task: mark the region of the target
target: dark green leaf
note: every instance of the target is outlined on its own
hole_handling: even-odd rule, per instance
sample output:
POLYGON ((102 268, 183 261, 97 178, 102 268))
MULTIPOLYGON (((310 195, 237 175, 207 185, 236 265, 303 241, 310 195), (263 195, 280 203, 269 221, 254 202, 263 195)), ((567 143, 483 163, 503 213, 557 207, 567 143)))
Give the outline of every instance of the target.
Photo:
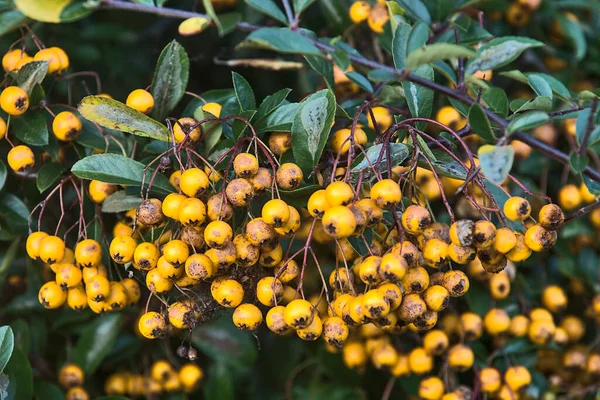
POLYGON ((253 90, 252 89, 246 79, 236 72, 232 72, 232 77, 234 90, 239 104, 242 111, 249 110, 256 110, 256 102, 253 90))
POLYGON ((507 128, 507 133, 511 133, 520 130, 529 130, 548 122, 550 118, 546 112, 539 111, 535 111, 526 113, 516 118, 510 122, 507 128))
POLYGON ((8 10, 10 11, 0 12, 0 36, 3 36, 8 33, 16 29, 27 21, 27 17, 18 10, 8 10))
POLYGON ((14 0, 15 5, 20 12, 32 19, 44 22, 56 23, 65 22, 71 22, 86 16, 93 11, 94 7, 89 5, 84 5, 84 0, 69 0, 65 1, 47 0, 14 0))
POLYGON ((319 160, 328 138, 329 133, 335 116, 336 104, 335 98, 332 92, 328 90, 322 90, 313 94, 302 101, 295 114, 292 126, 292 148, 294 156, 298 164, 307 175, 311 172, 319 160))
POLYGON ((370 93, 373 93, 373 88, 372 84, 368 81, 368 79, 361 74, 357 72, 352 71, 350 72, 346 72, 346 76, 352 81, 362 88, 364 90, 370 93))
POLYGON ((408 54, 426 45, 429 38, 430 31, 428 25, 422 21, 417 21, 412 27, 409 36, 406 49, 407 54, 408 54))
POLYGON ((285 15, 277 5, 276 3, 271 0, 246 0, 246 3, 258 11, 273 18, 282 23, 285 24, 288 22, 285 15))
POLYGON ((139 136, 148 137, 164 141, 169 141, 170 136, 169 132, 165 126, 142 113, 116 100, 98 96, 87 96, 80 101, 78 109, 83 117, 103 127, 125 132, 139 136))
MULTIPOLYGON (((98 154, 85 157, 74 164, 71 170, 76 176, 86 179, 94 179, 113 184, 122 185, 141 186, 144 175, 144 164, 121 155, 113 154, 98 154)), ((155 177, 154 181, 151 188, 159 193, 168 194, 174 191, 174 189, 165 176, 159 173, 155 177)), ((148 185, 154 171, 151 167, 145 171, 145 185, 148 185)))
POLYGON ((482 107, 479 103, 474 103, 469 110, 468 119, 469 124, 475 133, 481 137, 485 140, 489 142, 494 142, 496 138, 495 137, 489 120, 482 107))
POLYGON ((524 37, 518 37, 508 36, 506 37, 496 38, 485 44, 477 50, 477 57, 468 63, 466 69, 466 73, 472 74, 478 71, 492 70, 509 64, 521 55, 523 51, 530 48, 543 46, 544 44, 536 40, 524 37))
POLYGON ((73 350, 73 361, 83 369, 87 375, 92 375, 104 358, 106 354, 110 351, 120 331, 121 315, 117 313, 104 315, 96 319, 84 329, 73 350))
POLYGON ((587 51, 587 43, 585 35, 583 31, 581 23, 578 21, 573 21, 563 15, 559 14, 558 13, 557 17, 563 32, 571 41, 575 49, 575 60, 581 60, 584 58, 587 51))
POLYGON ((256 116, 256 120, 259 121, 263 118, 270 114, 278 108, 285 100, 289 94, 293 90, 289 89, 282 89, 277 92, 273 94, 268 96, 263 100, 258 109, 256 116))
POLYGON ((530 77, 535 76, 544 79, 550 86, 552 90, 555 95, 563 100, 568 101, 571 97, 570 92, 562 82, 550 75, 541 73, 523 73, 517 70, 510 70, 512 71, 501 72, 500 75, 505 76, 523 83, 528 84, 530 77))
POLYGON ((245 40, 237 46, 240 47, 247 47, 267 49, 283 53, 322 56, 317 47, 311 41, 311 40, 288 28, 269 28, 261 28, 249 34, 245 40))
POLYGON ((34 382, 34 386, 33 395, 36 400, 60 400, 64 399, 64 394, 60 388, 56 385, 52 383, 36 379, 34 382))
POLYGON ((22 232, 26 231, 29 214, 29 209, 21 199, 12 193, 3 193, 0 197, 0 217, 9 222, 12 230, 22 232))
POLYGON ((399 22, 395 31, 392 43, 392 49, 394 64, 397 69, 403 69, 406 65, 406 61, 407 49, 410 32, 410 25, 404 22, 399 22))
POLYGON ((189 75, 189 60, 184 48, 177 41, 173 40, 162 51, 158 59, 152 83, 151 92, 155 102, 151 115, 156 120, 163 121, 177 105, 183 96, 187 86, 189 75))
POLYGON ((38 172, 36 184, 38 189, 41 193, 48 189, 50 187, 59 179, 61 175, 65 170, 65 166, 54 162, 50 162, 42 165, 42 166, 38 172))
POLYGON ((491 87, 483 91, 482 98, 488 107, 496 113, 504 117, 508 115, 509 105, 508 98, 505 91, 500 88, 491 87))
POLYGON ((141 202, 140 196, 128 196, 125 190, 121 190, 112 194, 106 198, 102 204, 102 212, 107 213, 115 213, 124 212, 136 208, 141 202))
POLYGON ((525 111, 537 110, 549 112, 552 108, 552 101, 549 97, 543 96, 538 96, 530 100, 524 99, 518 99, 514 100, 510 103, 510 107, 513 112, 517 113, 521 113, 525 111))
MULTIPOLYGON (((432 112, 434 92, 430 89, 418 85, 408 81, 403 81, 402 85, 409 109, 413 117, 429 118, 432 112)), ((434 72, 431 66, 427 65, 423 65, 411 72, 415 75, 425 79, 433 81, 434 79, 434 72)), ((425 122, 420 122, 416 124, 419 129, 423 129, 426 124, 425 122)))
POLYGON ((595 195, 600 195, 600 183, 592 179, 586 175, 583 175, 583 180, 586 186, 591 193, 595 195))
POLYGON ((0 374, 3 371, 10 359, 13 351, 14 345, 14 335, 11 326, 2 326, 0 329, 0 374))
POLYGON ((293 0, 293 4, 294 10, 296 14, 300 14, 312 4, 315 0, 293 0))
POLYGON ((544 96, 549 97, 551 100, 553 96, 553 92, 551 87, 548 83, 544 78, 537 75, 533 75, 528 77, 528 83, 538 96, 544 96))
POLYGON ((409 16, 416 21, 421 20, 430 26, 431 22, 431 16, 427 8, 424 3, 420 0, 399 0, 400 5, 404 8, 408 16, 409 16))
POLYGON ((0 159, 0 189, 1 191, 4 186, 6 181, 7 175, 7 169, 6 164, 2 161, 0 159))
POLYGON ((236 398, 234 390, 233 379, 231 372, 226 365, 220 362, 216 362, 211 366, 207 372, 207 378, 203 386, 203 391, 204 397, 208 400, 233 400, 236 398))
MULTIPOLYGON (((363 170, 367 173, 372 170, 371 168, 378 160, 382 151, 387 152, 384 148, 384 144, 380 143, 369 147, 366 151, 366 158, 364 158, 356 165, 352 167, 352 171, 358 171, 363 170)), ((410 153, 408 147, 402 143, 389 143, 390 151, 390 161, 392 166, 396 166, 399 165, 407 159, 410 153)), ((387 154, 383 154, 378 169, 383 171, 387 169, 387 154)))
POLYGON ((573 152, 572 154, 571 152, 569 159, 569 163, 571 167, 576 173, 580 173, 589 165, 589 161, 590 161, 588 156, 584 154, 580 156, 577 152, 573 152))
POLYGON ((267 132, 280 131, 291 132, 293 120, 297 110, 299 107, 299 103, 291 103, 279 107, 265 118, 261 120, 258 126, 258 132, 267 132))
MULTIPOLYGON (((244 135, 248 128, 248 124, 241 120, 237 119, 232 122, 232 132, 235 139, 239 138, 244 135)), ((251 121, 254 116, 257 112, 254 110, 247 110, 240 113, 240 117, 244 118, 247 121, 251 121)))
MULTIPOLYGON (((437 160, 429 160, 438 175, 460 180, 465 180, 467 176, 467 171, 456 161, 443 151, 439 150, 432 150, 437 160)), ((428 162, 421 158, 417 161, 419 166, 426 169, 431 170, 431 167, 428 162)))
POLYGON ((335 87, 333 71, 333 67, 330 61, 321 57, 315 56, 304 56, 305 59, 314 71, 324 78, 327 86, 330 90, 334 90, 335 87))
POLYGON ((381 69, 377 69, 369 71, 368 76, 367 74, 369 80, 376 82, 388 82, 397 80, 397 76, 392 72, 387 70, 381 69))
POLYGON ((478 153, 481 170, 489 181, 500 185, 507 177, 511 170, 514 158, 514 148, 511 146, 501 146, 485 145, 478 148, 478 153))
POLYGON ((447 43, 436 43, 419 48, 409 53, 406 59, 406 68, 413 69, 421 65, 435 62, 440 60, 461 58, 462 57, 469 58, 477 56, 475 52, 463 46, 447 43))
POLYGON ((223 28, 220 20, 216 12, 215 11, 211 1, 209 0, 202 0, 202 2, 207 14, 214 22, 217 27, 218 30, 220 35, 223 35, 223 28))
POLYGON ((25 399, 31 399, 33 395, 33 379, 32 370, 27 357, 20 349, 15 348, 9 361, 5 368, 4 373, 9 376, 9 387, 7 391, 10 393, 14 391, 14 395, 12 398, 16 400, 25 399))
POLYGON ((290 191, 286 191, 280 190, 280 194, 282 199, 288 204, 295 207, 304 207, 307 203, 309 197, 316 191, 323 188, 318 185, 309 185, 290 191))
POLYGON ((32 110, 18 117, 11 117, 11 131, 18 139, 27 144, 34 146, 43 146, 48 144, 48 130, 45 117, 46 113, 44 110, 32 110))
POLYGON ((47 74, 48 70, 48 62, 44 61, 34 61, 26 64, 22 67, 19 70, 15 75, 15 80, 19 86, 30 95, 33 88, 36 84, 41 84, 47 74))

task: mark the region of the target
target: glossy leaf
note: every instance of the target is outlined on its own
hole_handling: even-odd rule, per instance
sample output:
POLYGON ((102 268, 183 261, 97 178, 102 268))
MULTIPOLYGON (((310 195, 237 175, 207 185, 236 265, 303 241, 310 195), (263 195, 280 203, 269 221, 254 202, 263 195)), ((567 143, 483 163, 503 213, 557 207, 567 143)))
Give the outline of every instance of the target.
POLYGON ((158 59, 152 83, 151 91, 155 104, 151 114, 153 118, 162 122, 177 105, 183 96, 187 86, 189 75, 189 59, 184 49, 178 42, 174 40, 167 45, 162 51, 158 59))
POLYGON ((581 23, 578 21, 573 21, 565 16, 558 13, 557 18, 562 28, 562 32, 569 38, 572 43, 575 50, 575 60, 582 60, 585 56, 587 52, 587 42, 581 23))
MULTIPOLYGON (((352 171, 359 171, 364 170, 367 174, 371 171, 372 166, 376 163, 379 158, 381 153, 385 152, 381 158, 381 162, 378 169, 383 171, 387 169, 387 151, 384 147, 383 142, 369 147, 366 151, 366 158, 363 158, 359 163, 352 167, 352 171)), ((408 147, 402 143, 390 143, 390 161, 392 166, 396 166, 399 165, 407 159, 410 153, 408 147)))
POLYGON ((41 193, 49 188, 59 179, 61 175, 65 170, 65 166, 54 162, 50 162, 42 165, 38 172, 36 183, 38 189, 41 193))
POLYGON ((280 190, 280 194, 282 199, 288 204, 295 207, 302 207, 306 205, 309 197, 316 191, 323 188, 319 185, 307 185, 294 190, 288 191, 280 190))
POLYGON ((15 137, 27 144, 34 146, 43 146, 48 144, 48 129, 46 119, 46 111, 42 110, 32 110, 18 117, 11 118, 11 130, 15 137))
POLYGON ((346 72, 346 76, 353 82, 355 83, 364 90, 370 93, 373 93, 373 86, 365 76, 357 72, 352 71, 350 72, 346 72))
POLYGON ((296 14, 300 14, 305 10, 313 3, 316 1, 314 0, 293 0, 293 7, 296 14))
POLYGON ((0 36, 4 36, 6 34, 15 30, 29 19, 26 16, 18 10, 8 10, 10 11, 0 12, 0 36))
POLYGON ((314 71, 324 78, 325 82, 330 90, 334 90, 335 87, 332 63, 330 61, 318 56, 304 56, 305 59, 314 71))
POLYGON ((31 399, 33 396, 33 376, 31 367, 27 356, 20 349, 16 348, 13 351, 10 359, 3 372, 9 377, 9 387, 7 391, 10 393, 15 393, 13 399, 31 399))
POLYGON ((306 98, 300 105, 296 111, 292 126, 292 150, 297 163, 302 169, 307 176, 310 173, 320 158, 328 138, 329 133, 335 115, 336 103, 335 98, 332 92, 328 90, 321 90, 306 98))
POLYGON ((392 51, 394 62, 395 67, 398 69, 403 69, 406 65, 406 58, 409 35, 410 35, 410 25, 404 22, 399 22, 394 33, 392 44, 392 51))
POLYGON ((98 96, 88 96, 83 98, 79 104, 78 109, 82 116, 91 121, 103 127, 118 130, 138 136, 147 137, 165 141, 169 141, 170 136, 169 132, 165 126, 142 113, 116 100, 98 96))
POLYGON ((267 116, 277 109, 285 100, 292 90, 290 89, 282 89, 277 92, 273 94, 266 97, 262 102, 258 108, 256 119, 257 121, 267 116))
MULTIPOLYGON (((94 179, 111 184, 124 185, 141 186, 144 175, 144 164, 121 155, 113 154, 99 154, 86 157, 80 160, 73 165, 71 172, 80 178, 89 179, 94 179)), ((159 173, 155 177, 152 187, 155 191, 166 194, 173 192, 174 189, 165 176, 159 173)), ((145 172, 146 175, 145 182, 147 186, 154 170, 149 167, 145 172)))
POLYGON ((83 369, 87 375, 91 375, 98 367, 106 355, 111 349, 119 333, 120 329, 121 316, 118 312, 113 314, 108 314, 96 319, 84 329, 73 350, 73 361, 83 369))
POLYGON ((3 160, 2 162, 0 159, 0 190, 2 190, 6 182, 7 174, 7 169, 6 165, 3 160))
POLYGON ((506 116, 508 114, 509 106, 508 98, 505 91, 503 89, 491 87, 483 91, 482 96, 483 101, 486 103, 487 107, 496 113, 502 116, 506 116))
POLYGON ((258 125, 258 132, 265 132, 280 131, 291 132, 293 120, 297 110, 301 104, 297 103, 291 103, 279 107, 273 112, 269 114, 266 118, 262 119, 258 125))
POLYGON ((400 5, 405 9, 408 16, 417 21, 421 20, 427 24, 430 25, 432 21, 429 11, 425 5, 422 0, 399 0, 400 5))

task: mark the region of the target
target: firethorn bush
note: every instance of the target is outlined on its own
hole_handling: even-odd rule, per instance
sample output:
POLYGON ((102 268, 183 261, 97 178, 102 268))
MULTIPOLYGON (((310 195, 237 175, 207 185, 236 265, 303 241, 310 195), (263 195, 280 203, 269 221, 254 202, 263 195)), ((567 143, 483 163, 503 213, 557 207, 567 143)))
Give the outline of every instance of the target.
POLYGON ((0 45, 4 74, 0 94, 0 399, 267 399, 595 399, 600 393, 600 243, 600 120, 598 76, 600 6, 593 0, 365 0, 171 0, 0 0, 0 45))

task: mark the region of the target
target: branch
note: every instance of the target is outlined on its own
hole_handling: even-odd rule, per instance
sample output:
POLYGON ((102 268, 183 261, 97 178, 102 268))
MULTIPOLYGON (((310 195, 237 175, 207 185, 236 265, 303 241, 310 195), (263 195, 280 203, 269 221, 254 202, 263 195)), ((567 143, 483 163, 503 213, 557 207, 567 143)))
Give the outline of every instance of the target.
MULTIPOLYGON (((367 59, 361 56, 353 54, 348 54, 351 61, 359 65, 373 69, 379 69, 387 71, 397 76, 399 80, 406 80, 446 95, 469 106, 475 103, 475 100, 457 90, 447 87, 412 74, 407 70, 399 70, 393 67, 367 59)), ((201 17, 210 18, 203 14, 189 11, 131 3, 120 0, 104 0, 99 8, 128 10, 158 15, 166 17, 184 19, 195 17, 201 17)), ((551 158, 564 164, 569 164, 569 156, 522 131, 516 131, 510 135, 509 140, 518 140, 541 152, 551 158)), ((487 108, 483 107, 484 112, 493 123, 505 131, 508 122, 487 108)), ((332 54, 336 49, 332 46, 323 43, 316 39, 307 37, 317 48, 332 54)), ((588 166, 582 172, 595 181, 600 182, 600 172, 588 166)), ((262 27, 244 22, 238 22, 236 28, 243 31, 253 31, 262 27)))

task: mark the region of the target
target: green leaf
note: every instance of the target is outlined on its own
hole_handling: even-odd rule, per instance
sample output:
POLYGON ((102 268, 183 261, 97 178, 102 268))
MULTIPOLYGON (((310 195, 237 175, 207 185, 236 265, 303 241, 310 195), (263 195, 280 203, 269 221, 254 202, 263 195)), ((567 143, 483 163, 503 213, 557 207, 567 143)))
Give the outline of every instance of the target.
POLYGON ((19 70, 15 75, 15 80, 19 86, 30 95, 33 88, 36 84, 41 84, 48 72, 48 61, 34 61, 26 64, 22 67, 19 70))
POLYGON ((6 181, 7 175, 7 168, 5 163, 1 160, 0 161, 0 189, 1 191, 4 186, 6 181))
POLYGON ((508 98, 505 91, 500 88, 491 87, 483 91, 482 95, 482 99, 491 110, 500 115, 504 117, 508 115, 509 105, 508 98))
POLYGON ((259 121, 263 118, 267 116, 277 109, 285 100, 292 90, 290 89, 281 89, 275 93, 266 97, 262 102, 258 108, 256 116, 256 120, 259 121))
MULTIPOLYGON (((434 94, 433 90, 423 87, 408 81, 403 81, 402 85, 408 106, 412 116, 415 117, 430 118, 432 111, 434 94)), ((411 72, 415 75, 425 79, 433 81, 434 79, 434 72, 432 67, 428 65, 423 65, 411 72)), ((423 129, 426 124, 425 122, 420 122, 416 124, 419 129, 423 129)))
POLYGON ((239 104, 242 111, 249 110, 256 110, 256 102, 253 90, 245 78, 244 78, 239 74, 235 72, 232 72, 232 77, 235 94, 239 104))
POLYGON ((475 52, 463 46, 446 43, 435 43, 415 50, 409 53, 406 59, 406 68, 413 69, 421 65, 435 62, 440 60, 461 58, 462 57, 469 58, 477 56, 475 52))
POLYGON ((400 4, 406 11, 407 15, 416 21, 421 20, 428 25, 430 25, 432 21, 429 11, 425 5, 421 0, 398 0, 400 4))
POLYGON ((169 141, 170 135, 166 127, 153 119, 138 111, 116 100, 98 96, 87 96, 82 99, 78 106, 78 110, 84 118, 101 126, 106 128, 118 130, 138 136, 147 137, 164 141, 169 141))
POLYGON ((488 118, 482 107, 479 103, 474 103, 469 110, 468 119, 469 124, 475 133, 485 140, 489 142, 494 142, 496 138, 492 130, 492 128, 488 118))
POLYGON ((152 83, 151 92, 155 102, 151 115, 156 120, 163 121, 182 99, 188 83, 189 73, 189 60, 184 48, 177 41, 173 40, 162 51, 158 59, 152 83))
MULTIPOLYGON (((379 158, 382 151, 387 152, 384 148, 383 142, 369 147, 366 151, 366 158, 364 158, 356 165, 352 167, 352 171, 358 171, 363 170, 367 173, 371 171, 371 167, 376 163, 379 158)), ((390 151, 390 161, 392 166, 396 166, 399 165, 407 159, 410 153, 408 147, 402 143, 389 143, 390 151)), ((387 153, 382 156, 380 165, 378 169, 383 171, 387 169, 387 153)))
POLYGON ((322 56, 318 48, 313 44, 311 40, 288 28, 281 28, 268 27, 261 28, 249 34, 244 41, 237 46, 240 47, 261 48, 289 54, 302 54, 307 55, 322 56))
POLYGON ((287 19, 285 15, 277 5, 276 3, 271 0, 246 0, 246 3, 253 8, 258 11, 275 19, 283 24, 287 24, 287 19))
POLYGON ((538 96, 544 96, 548 97, 552 100, 553 92, 551 87, 549 84, 544 78, 537 75, 533 75, 528 77, 528 83, 538 96))
POLYGON ((468 63, 466 69, 466 73, 472 74, 479 70, 483 71, 496 69, 506 65, 518 58, 524 51, 530 48, 539 47, 544 45, 543 43, 533 39, 522 37, 508 36, 494 39, 479 48, 477 52, 477 57, 468 63))
POLYGON ((311 95, 301 102, 295 114, 292 126, 292 146, 293 154, 298 164, 307 175, 311 172, 320 159, 323 150, 327 142, 328 136, 335 116, 336 104, 335 98, 332 92, 328 90, 322 90, 311 95))
POLYGON ((310 6, 315 0, 293 0, 293 6, 295 13, 299 15, 300 14, 310 6))
POLYGON ((310 196, 316 191, 323 188, 319 185, 307 185, 294 190, 289 191, 279 190, 282 199, 288 204, 295 207, 305 207, 310 196))
POLYGON ((279 107, 265 118, 260 121, 258 127, 258 133, 278 131, 291 132, 295 114, 300 105, 299 103, 291 103, 279 107))
POLYGON ((510 70, 512 71, 501 72, 500 75, 505 76, 523 83, 528 84, 530 77, 535 76, 544 79, 550 86, 554 94, 561 99, 568 102, 571 98, 570 92, 567 88, 562 82, 550 75, 541 73, 523 73, 517 70, 510 70))
POLYGON ((397 80, 397 76, 392 72, 384 69, 377 69, 373 70, 370 70, 367 76, 369 80, 376 82, 388 82, 397 80))
POLYGON ((6 221, 10 223, 11 230, 15 232, 23 232, 27 230, 27 224, 29 216, 29 209, 19 197, 11 193, 3 193, 0 197, 0 216, 6 221))
POLYGON ((214 22, 219 32, 219 35, 223 36, 223 27, 219 18, 213 7, 211 0, 202 0, 202 2, 207 14, 214 22))
POLYGON ((577 173, 581 173, 589 164, 590 159, 589 158, 586 154, 581 155, 576 152, 572 152, 569 157, 569 163, 572 169, 577 173))
POLYGON ((518 99, 514 100, 510 103, 510 107, 513 112, 517 113, 521 113, 525 111, 536 110, 544 111, 549 112, 552 108, 552 101, 549 97, 543 96, 538 96, 530 100, 522 99, 518 99))
POLYGON ((64 399, 64 394, 60 388, 56 385, 46 381, 42 381, 37 378, 34 382, 34 386, 33 395, 36 400, 60 400, 64 399))
POLYGON ((208 400, 234 400, 236 397, 234 389, 234 384, 232 374, 229 368, 221 362, 216 362, 209 367, 206 380, 203 385, 203 391, 204 397, 208 400))
POLYGON ((22 399, 32 399, 33 393, 33 377, 32 370, 27 357, 20 349, 15 348, 7 365, 4 372, 9 378, 9 387, 7 391, 10 393, 14 393, 13 399, 17 400, 22 399))
POLYGON ((426 44, 429 39, 430 31, 428 25, 422 21, 417 21, 412 27, 409 36, 407 44, 406 52, 408 54, 426 45, 426 44))
MULTIPOLYGON (((113 154, 96 154, 84 158, 75 163, 70 171, 77 176, 86 179, 94 179, 111 184, 122 185, 141 186, 144 175, 144 164, 121 155, 113 154)), ((152 185, 152 189, 159 193, 168 194, 174 191, 174 189, 165 176, 159 173, 155 177, 154 181, 152 185)), ((151 167, 145 171, 146 176, 145 185, 148 185, 154 171, 151 167)))
MULTIPOLYGON (((581 111, 576 120, 576 134, 577 142, 581 144, 583 137, 588 129, 588 122, 590 122, 591 108, 586 108, 581 111)), ((592 126, 594 122, 594 118, 591 118, 592 126)), ((592 143, 588 140, 588 144, 592 143)))
POLYGON ((394 33, 392 44, 392 52, 393 56, 394 64, 397 69, 403 69, 406 65, 406 59, 407 49, 410 32, 410 25, 404 22, 399 22, 396 29, 394 33))
POLYGON ((481 169, 487 179, 496 184, 501 184, 507 177, 513 164, 514 156, 514 148, 511 146, 503 146, 483 145, 478 150, 478 155, 481 169))
POLYGON ((61 175, 65 170, 65 166, 54 162, 50 162, 42 165, 38 172, 36 184, 38 189, 41 193, 49 188, 59 179, 61 175))
POLYGON ((335 86, 334 80, 333 69, 331 62, 321 57, 313 56, 304 56, 305 59, 314 71, 316 72, 325 79, 325 82, 330 90, 334 90, 335 86))
POLYGON ((0 36, 3 36, 15 30, 20 26, 25 23, 28 19, 24 14, 17 10, 8 10, 10 11, 0 12, 0 36))
MULTIPOLYGON (((248 124, 241 120, 236 119, 232 123, 232 130, 233 136, 237 139, 244 135, 248 128, 248 124)), ((256 113, 256 110, 247 110, 241 112, 239 116, 243 118, 247 121, 251 121, 256 113)))
POLYGON ((368 79, 361 74, 357 72, 352 71, 350 72, 346 72, 346 76, 352 81, 362 88, 364 90, 370 93, 373 93, 373 88, 372 84, 368 81, 368 79))
POLYGON ((542 111, 532 111, 524 114, 516 118, 510 122, 507 128, 507 133, 512 133, 519 130, 527 130, 532 129, 545 123, 549 121, 550 119, 547 113, 542 111))
POLYGON ((569 38, 573 45, 575 49, 575 60, 581 60, 584 58, 587 51, 587 43, 585 35, 581 25, 578 21, 573 21, 565 17, 564 15, 558 14, 557 17, 563 32, 569 38))
POLYGON ((103 360, 106 354, 110 351, 116 340, 120 332, 121 314, 117 313, 108 314, 96 319, 90 324, 85 327, 73 350, 73 361, 83 369, 87 375, 92 375, 103 360))
POLYGON ((127 195, 125 190, 121 190, 112 194, 106 198, 102 204, 102 212, 107 213, 115 213, 124 212, 136 208, 142 201, 140 196, 135 196, 127 195))
POLYGON ((397 3, 392 1, 385 1, 388 9, 388 13, 390 18, 390 27, 392 32, 396 31, 398 24, 405 21, 404 16, 406 13, 404 9, 397 3))
POLYGON ((591 193, 595 195, 600 195, 600 183, 592 179, 586 175, 583 175, 582 178, 586 186, 591 193))
POLYGON ((83 0, 14 0, 14 3, 18 10, 29 18, 43 22, 55 23, 66 22, 71 22, 89 15, 93 11, 94 7, 89 5, 83 0))
POLYGON ((32 110, 18 117, 11 118, 11 131, 18 139, 27 144, 34 146, 43 146, 48 144, 48 130, 45 116, 47 111, 41 110, 32 110))
POLYGON ((0 329, 0 374, 3 371, 10 359, 13 351, 14 345, 14 335, 12 330, 10 326, 2 326, 0 329))

